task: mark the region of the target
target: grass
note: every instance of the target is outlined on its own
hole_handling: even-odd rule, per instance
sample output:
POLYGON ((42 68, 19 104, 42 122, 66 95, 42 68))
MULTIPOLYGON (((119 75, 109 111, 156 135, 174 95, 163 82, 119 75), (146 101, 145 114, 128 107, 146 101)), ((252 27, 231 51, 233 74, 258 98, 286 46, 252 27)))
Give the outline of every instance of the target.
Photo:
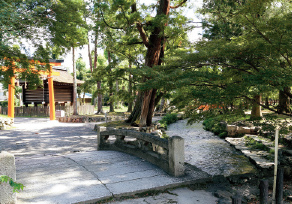
POLYGON ((4 115, 0 114, 0 118, 10 118, 6 115, 4 115))
MULTIPOLYGON (((121 112, 127 112, 128 107, 126 106, 122 106, 118 108, 114 108, 114 112, 118 112, 116 113, 121 112)), ((108 106, 103 106, 102 108, 104 112, 109 112, 110 107, 108 106)))
POLYGON ((253 138, 246 136, 244 137, 246 146, 250 147, 249 148, 253 150, 258 149, 256 150, 261 150, 269 152, 270 150, 271 149, 262 143, 262 142, 254 140, 253 138))

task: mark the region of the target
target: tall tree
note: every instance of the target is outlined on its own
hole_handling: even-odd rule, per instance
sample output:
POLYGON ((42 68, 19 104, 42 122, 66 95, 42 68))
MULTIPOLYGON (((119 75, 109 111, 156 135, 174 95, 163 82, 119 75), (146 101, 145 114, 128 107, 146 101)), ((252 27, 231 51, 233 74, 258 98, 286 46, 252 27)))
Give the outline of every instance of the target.
MULTIPOLYGON (((179 15, 174 10, 173 15, 170 15, 170 9, 175 9, 185 5, 186 0, 180 1, 175 1, 173 6, 170 5, 170 0, 160 0, 155 4, 148 7, 144 5, 137 5, 136 1, 122 1, 116 2, 114 1, 109 4, 102 3, 98 5, 102 15, 104 24, 111 29, 116 29, 132 35, 132 39, 127 43, 132 44, 143 44, 146 49, 144 56, 144 65, 151 68, 155 66, 160 65, 164 56, 166 40, 172 37, 171 34, 175 30, 180 30, 177 28, 181 28, 180 38, 183 39, 183 32, 185 27, 181 25, 186 22, 186 18, 179 15), (154 13, 152 9, 155 9, 155 15, 153 18, 150 13, 154 13), (134 32, 139 32, 139 39, 137 36, 134 32), (142 12, 143 9, 148 10, 147 13, 142 12), (173 26, 168 27, 169 22, 173 26), (180 23, 177 23, 177 18, 180 23)), ((134 109, 128 120, 129 121, 135 121, 140 120, 139 125, 142 126, 150 125, 152 121, 152 117, 154 109, 155 100, 157 89, 149 89, 139 93, 137 97, 134 109)), ((148 77, 144 76, 143 81, 148 81, 148 77)))
MULTIPOLYGON (((213 30, 205 33, 209 39, 207 40, 203 39, 195 44, 194 48, 197 52, 182 52, 172 59, 167 60, 167 63, 164 69, 153 69, 151 76, 156 76, 146 84, 155 88, 164 87, 165 89, 172 90, 176 89, 176 99, 177 105, 181 105, 181 101, 189 103, 187 107, 189 113, 193 115, 197 115, 198 108, 203 104, 212 104, 210 114, 214 113, 221 114, 224 112, 228 113, 233 107, 238 107, 247 100, 251 104, 255 104, 266 108, 277 113, 278 109, 274 107, 268 107, 263 103, 260 102, 260 95, 281 90, 287 96, 291 97, 290 90, 284 87, 292 87, 291 44, 291 37, 290 22, 292 17, 290 9, 292 5, 290 1, 272 1, 256 1, 252 0, 238 1, 220 1, 207 1, 206 7, 201 12, 206 14, 208 26, 213 30)), ((291 115, 290 113, 282 113, 284 114, 291 115)))
POLYGON ((36 61, 39 61, 48 63, 49 53, 43 48, 42 44, 43 40, 48 40, 48 35, 46 35, 47 29, 46 29, 52 20, 50 15, 52 6, 52 2, 48 0, 42 1, 19 1, 0 1, 0 75, 4 77, 4 80, 7 84, 10 83, 10 77, 15 75, 19 78, 21 78, 31 82, 30 84, 40 85, 40 81, 36 73, 31 70, 34 67, 39 70, 47 70, 50 66, 37 66, 36 61), (38 51, 33 56, 28 47, 21 42, 25 40, 24 39, 29 41, 31 46, 38 51), (32 56, 35 60, 30 60, 32 56), (19 73, 18 70, 22 70, 19 73))
POLYGON ((68 49, 72 49, 73 80, 73 115, 78 115, 77 108, 77 87, 76 78, 75 55, 75 48, 82 45, 87 44, 87 25, 84 18, 84 13, 86 12, 84 0, 61 0, 54 4, 52 9, 54 13, 55 20, 50 27, 50 29, 53 34, 52 42, 57 45, 62 46, 68 49))

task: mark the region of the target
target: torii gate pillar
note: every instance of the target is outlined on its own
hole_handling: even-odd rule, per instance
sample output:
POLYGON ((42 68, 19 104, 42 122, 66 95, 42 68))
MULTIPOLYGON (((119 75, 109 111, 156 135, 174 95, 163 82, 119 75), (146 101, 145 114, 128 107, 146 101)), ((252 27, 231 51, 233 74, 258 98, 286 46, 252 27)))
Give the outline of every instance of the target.
POLYGON ((10 118, 14 118, 14 102, 15 86, 15 78, 14 76, 10 78, 10 83, 8 87, 8 117, 10 118))
POLYGON ((49 97, 50 111, 50 120, 54 120, 56 119, 55 112, 55 105, 54 92, 53 81, 52 72, 52 68, 50 68, 50 70, 48 78, 49 93, 49 97))

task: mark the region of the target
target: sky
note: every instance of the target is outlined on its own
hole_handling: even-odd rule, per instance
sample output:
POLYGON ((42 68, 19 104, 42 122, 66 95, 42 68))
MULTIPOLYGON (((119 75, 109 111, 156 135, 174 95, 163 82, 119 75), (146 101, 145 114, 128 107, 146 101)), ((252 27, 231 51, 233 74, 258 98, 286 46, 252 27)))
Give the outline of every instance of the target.
MULTIPOLYGON (((196 13, 195 14, 196 9, 201 7, 203 3, 203 0, 191 0, 187 2, 189 2, 194 5, 194 8, 192 9, 186 9, 185 13, 187 17, 192 18, 194 22, 196 22, 200 21, 196 13)), ((82 49, 76 48, 75 53, 75 60, 81 56, 86 64, 86 67, 89 68, 88 51, 88 46, 86 45, 82 47, 84 48, 82 49)), ((72 59, 72 51, 70 51, 63 55, 63 57, 64 61, 63 66, 69 69, 69 70, 71 73, 73 68, 72 59)), ((202 29, 200 28, 196 28, 192 30, 194 31, 189 32, 188 35, 191 42, 194 42, 201 38, 200 33, 202 33, 202 29)), ((147 5, 152 4, 150 3, 155 2, 155 0, 142 0, 140 1, 144 3, 147 5)), ((99 51, 100 54, 104 51, 100 50, 99 51)), ((196 26, 200 26, 199 24, 195 24, 196 26)), ((93 45, 92 44, 91 49, 93 49, 93 45)))

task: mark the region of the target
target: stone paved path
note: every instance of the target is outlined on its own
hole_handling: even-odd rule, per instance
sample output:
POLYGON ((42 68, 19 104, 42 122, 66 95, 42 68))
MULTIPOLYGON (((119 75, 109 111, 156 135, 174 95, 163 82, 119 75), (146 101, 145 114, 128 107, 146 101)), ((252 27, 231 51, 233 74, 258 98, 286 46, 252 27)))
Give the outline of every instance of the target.
MULTIPOLYGON (((66 203, 84 203, 93 202, 97 200, 134 194, 147 191, 175 187, 192 182, 200 182, 205 179, 210 180, 209 174, 196 169, 189 171, 187 177, 177 178, 173 178, 157 167, 139 158, 118 152, 108 151, 95 151, 96 145, 96 132, 92 131, 93 124, 75 124, 52 122, 47 119, 19 118, 15 118, 15 128, 10 130, 0 131, 0 143, 4 151, 8 151, 16 156, 17 180, 25 185, 24 191, 18 194, 18 203, 22 204, 29 203, 45 204, 66 203)), ((159 199, 165 202, 170 202, 174 201, 174 197, 178 200, 182 199, 181 195, 188 194, 189 190, 185 191, 178 190, 177 195, 171 193, 161 195, 161 199, 153 198, 157 203, 161 203, 159 199)), ((210 204, 215 203, 216 198, 206 192, 205 197, 210 204)), ((193 203, 193 196, 197 195, 192 191, 187 200, 185 200, 181 203, 193 203)), ((203 201, 198 197, 198 202, 203 201)))

